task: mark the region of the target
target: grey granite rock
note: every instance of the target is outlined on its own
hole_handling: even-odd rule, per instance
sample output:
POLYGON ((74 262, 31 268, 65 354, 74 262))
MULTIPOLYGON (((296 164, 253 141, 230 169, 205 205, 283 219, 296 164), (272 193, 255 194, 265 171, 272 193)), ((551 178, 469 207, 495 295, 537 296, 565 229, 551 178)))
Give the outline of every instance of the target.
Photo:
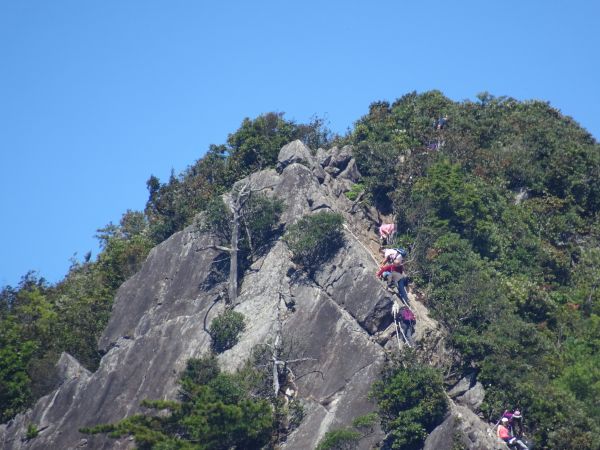
POLYGON ((451 450, 455 444, 459 444, 461 448, 472 450, 507 450, 506 445, 497 439, 495 435, 495 431, 492 426, 484 422, 469 409, 463 406, 457 405, 451 402, 450 412, 444 422, 434 429, 426 439, 423 450, 451 450))
POLYGON ((471 409, 472 411, 477 412, 483 401, 485 397, 485 390, 483 386, 479 381, 473 387, 460 396, 455 399, 458 403, 471 409))
MULTIPOLYGON (((303 360, 293 367, 298 387, 298 397, 305 406, 305 419, 281 447, 288 449, 313 449, 326 432, 349 425, 354 418, 372 411, 374 407, 367 395, 372 383, 378 376, 387 352, 376 338, 391 325, 391 295, 374 276, 377 266, 377 240, 372 238, 378 220, 377 212, 364 205, 358 208, 342 194, 358 176, 350 148, 319 150, 315 157, 299 140, 282 147, 277 170, 270 169, 251 175, 250 182, 266 193, 281 198, 286 206, 281 218, 282 225, 290 224, 307 214, 322 210, 337 211, 345 217, 345 246, 310 278, 298 273, 286 245, 280 240, 240 279, 240 292, 235 309, 245 315, 247 326, 237 345, 218 356, 223 370, 234 370, 242 364, 257 345, 272 340, 279 327, 288 345, 289 358, 303 360), (325 173, 324 168, 334 167, 338 179, 325 173)), ((225 307, 220 299, 225 287, 225 278, 216 268, 225 255, 211 248, 211 239, 190 226, 154 248, 138 273, 125 282, 117 292, 110 320, 99 341, 99 346, 105 353, 96 372, 89 373, 67 354, 58 363, 61 383, 55 391, 37 401, 33 408, 0 427, 0 448, 5 449, 127 449, 135 444, 129 439, 114 440, 100 435, 88 436, 77 431, 82 427, 114 422, 140 411, 140 402, 145 399, 177 399, 177 379, 187 360, 208 353, 211 340, 204 327, 225 307), (28 441, 23 439, 31 422, 40 428, 39 436, 28 441)), ((428 317, 427 309, 411 296, 417 316, 416 338, 433 360, 444 358, 444 336, 437 323, 428 317)), ((378 427, 369 438, 361 440, 360 448, 370 448, 385 436, 378 427)))
POLYGON ((462 395, 474 386, 476 381, 476 373, 472 373, 462 378, 456 385, 455 384, 449 392, 448 390, 448 395, 452 398, 462 395))
POLYGON ((279 152, 277 166, 279 171, 293 163, 310 164, 313 160, 310 149, 299 140, 296 140, 284 146, 279 152))

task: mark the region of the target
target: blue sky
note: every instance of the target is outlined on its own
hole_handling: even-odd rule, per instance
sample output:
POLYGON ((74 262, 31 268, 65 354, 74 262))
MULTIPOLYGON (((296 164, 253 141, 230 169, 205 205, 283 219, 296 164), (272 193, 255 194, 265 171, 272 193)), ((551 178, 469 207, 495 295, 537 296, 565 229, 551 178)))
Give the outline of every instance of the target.
POLYGON ((33 269, 52 283, 63 278, 75 253, 80 260, 88 250, 97 255, 96 229, 118 220, 127 209, 142 210, 147 199, 146 181, 152 173, 165 182, 172 169, 177 174, 201 157, 211 143, 220 144, 239 126, 243 118, 270 111, 286 112, 286 118, 305 122, 313 115, 326 116, 333 131, 344 132, 377 100, 393 100, 408 92, 438 89, 454 100, 474 99, 478 92, 547 101, 600 138, 600 116, 598 3, 591 1, 525 0, 440 2, 394 1, 363 2, 348 1, 158 1, 2 0, 0 8, 0 286, 17 284, 22 275, 33 269))

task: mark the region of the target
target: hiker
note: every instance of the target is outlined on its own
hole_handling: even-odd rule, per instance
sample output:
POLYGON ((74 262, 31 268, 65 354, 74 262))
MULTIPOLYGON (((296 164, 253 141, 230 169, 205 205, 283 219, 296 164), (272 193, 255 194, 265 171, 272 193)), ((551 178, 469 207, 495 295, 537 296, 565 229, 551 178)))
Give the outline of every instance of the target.
POLYGON ((398 250, 393 248, 380 248, 380 252, 383 256, 383 260, 379 263, 379 267, 390 264, 394 261, 399 254, 398 250))
POLYGON ((430 150, 437 150, 439 146, 439 141, 429 141, 428 146, 427 144, 427 149, 430 150))
POLYGON ((515 409, 514 412, 506 411, 505 412, 502 417, 508 419, 508 427, 511 434, 518 436, 523 436, 523 425, 521 412, 517 409, 515 409))
POLYGON ((523 424, 523 419, 520 411, 518 409, 513 412, 511 427, 511 431, 515 435, 519 436, 523 436, 524 435, 523 424), (518 432, 517 430, 518 427, 518 432))
POLYGON ((416 319, 412 311, 407 307, 405 306, 400 309, 400 315, 399 313, 400 320, 400 324, 403 332, 410 346, 414 346, 413 333, 414 335, 415 329, 416 319))
POLYGON ((406 250, 402 248, 380 248, 380 253, 383 254, 383 259, 378 266, 381 267, 385 265, 392 264, 395 259, 399 257, 403 261, 407 254, 406 250))
POLYGON ((386 245, 391 244, 395 235, 395 224, 392 223, 388 224, 383 223, 379 228, 380 241, 382 245, 386 245))
POLYGON ((447 127, 448 123, 448 116, 446 115, 442 116, 444 117, 439 117, 439 118, 435 124, 435 129, 438 130, 442 130, 447 127))
POLYGON ((395 258, 392 264, 384 265, 380 267, 376 275, 378 278, 389 282, 389 279, 397 285, 399 294, 402 300, 408 305, 409 299, 406 290, 408 284, 408 280, 405 274, 401 256, 395 258))
POLYGON ((508 428, 509 424, 509 419, 506 417, 502 417, 501 422, 498 426, 497 432, 497 436, 506 443, 509 448, 514 449, 519 448, 522 450, 528 450, 528 446, 511 434, 508 428))

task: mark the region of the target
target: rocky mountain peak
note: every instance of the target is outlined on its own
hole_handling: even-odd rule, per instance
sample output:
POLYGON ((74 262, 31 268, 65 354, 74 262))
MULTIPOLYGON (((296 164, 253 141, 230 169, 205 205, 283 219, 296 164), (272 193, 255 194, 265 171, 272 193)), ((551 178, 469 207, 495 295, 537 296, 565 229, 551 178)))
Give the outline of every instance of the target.
MULTIPOLYGON (((254 347, 270 340, 278 329, 293 344, 290 357, 304 360, 295 367, 297 389, 305 410, 305 418, 282 446, 289 449, 313 449, 327 431, 349 425, 354 418, 373 411, 375 405, 367 398, 370 387, 378 377, 388 354, 397 350, 391 311, 392 295, 376 277, 378 244, 375 231, 381 220, 376 211, 356 204, 345 195, 360 176, 350 147, 319 149, 314 153, 299 140, 281 148, 276 169, 268 169, 251 175, 246 181, 283 201, 285 206, 281 219, 283 225, 292 224, 302 216, 322 210, 338 212, 344 216, 345 245, 310 278, 298 282, 297 268, 285 243, 280 239, 255 262, 240 281, 239 295, 233 309, 247 317, 247 327, 237 345, 218 356, 224 370, 234 370, 246 360, 254 347)), ((116 449, 131 447, 132 441, 84 435, 78 431, 81 427, 115 422, 140 410, 140 402, 145 399, 171 399, 177 397, 177 378, 189 358, 209 353, 211 339, 206 330, 207 324, 226 307, 222 300, 224 281, 213 276, 222 253, 211 247, 211 238, 192 225, 175 234, 152 250, 140 271, 121 286, 116 296, 110 320, 99 342, 100 348, 106 352, 96 373, 89 373, 66 353, 59 362, 62 383, 55 391, 39 400, 33 408, 0 428, 0 441, 5 449, 71 449, 75 448, 116 449), (28 423, 41 424, 39 437, 28 441, 24 438, 28 423)), ((428 316, 427 308, 410 295, 417 318, 416 338, 433 358, 444 358, 444 334, 436 322, 428 316)), ((495 440, 480 432, 471 441, 471 448, 494 448, 495 440)), ((457 404, 448 418, 465 417, 484 428, 477 417, 457 404)), ((385 436, 379 428, 360 443, 362 448, 371 448, 385 436)), ((431 443, 454 425, 445 422, 426 448, 440 448, 431 443)), ((463 398, 470 387, 460 393, 463 398)))

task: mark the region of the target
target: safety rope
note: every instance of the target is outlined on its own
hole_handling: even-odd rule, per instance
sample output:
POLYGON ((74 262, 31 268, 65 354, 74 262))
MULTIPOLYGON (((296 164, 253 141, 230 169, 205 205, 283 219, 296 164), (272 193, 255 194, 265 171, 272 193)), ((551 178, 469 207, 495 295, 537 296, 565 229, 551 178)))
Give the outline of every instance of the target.
POLYGON ((379 263, 378 261, 372 253, 352 231, 346 224, 343 224, 343 226, 355 239, 367 252, 372 258, 376 264, 377 266, 379 263))
POLYGON ((400 309, 396 308, 396 304, 395 302, 392 308, 392 313, 396 328, 396 333, 399 349, 400 351, 401 349, 399 335, 399 331, 402 335, 404 340, 409 347, 412 348, 412 346, 408 340, 402 328, 402 327, 399 326, 398 322, 397 317, 399 310, 400 309))
MULTIPOLYGON (((378 267, 379 262, 372 253, 363 243, 352 231, 348 225, 344 223, 343 226, 350 234, 365 250, 371 257, 378 267)), ((406 306, 415 316, 419 320, 421 320, 420 314, 415 310, 412 309, 408 303, 398 294, 401 300, 406 306)))

